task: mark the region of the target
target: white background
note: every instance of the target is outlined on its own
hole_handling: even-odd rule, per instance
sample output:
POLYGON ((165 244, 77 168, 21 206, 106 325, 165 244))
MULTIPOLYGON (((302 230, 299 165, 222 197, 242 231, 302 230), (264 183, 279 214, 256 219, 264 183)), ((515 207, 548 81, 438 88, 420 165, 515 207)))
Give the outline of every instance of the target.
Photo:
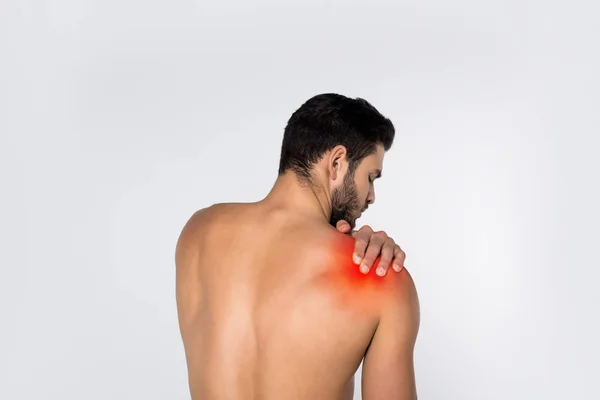
POLYGON ((421 300, 422 322, 415 355, 419 399, 469 400, 520 399, 600 399, 600 339, 598 236, 599 220, 600 72, 598 9, 591 1, 372 1, 368 4, 355 1, 220 1, 62 0, 46 1, 3 0, 0 6, 0 201, 0 399, 188 399, 185 362, 177 325, 174 290, 174 246, 182 225, 195 210, 218 201, 258 201, 275 181, 283 129, 290 114, 312 95, 329 91, 367 99, 396 124, 397 138, 384 163, 384 177, 376 186, 377 201, 360 222, 388 232, 408 253, 407 266, 416 281, 421 300))

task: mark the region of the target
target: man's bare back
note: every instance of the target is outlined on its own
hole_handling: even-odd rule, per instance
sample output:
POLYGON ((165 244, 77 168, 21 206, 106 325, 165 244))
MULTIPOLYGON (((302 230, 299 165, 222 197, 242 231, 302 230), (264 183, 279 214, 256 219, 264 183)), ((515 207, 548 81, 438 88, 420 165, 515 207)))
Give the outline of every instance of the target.
POLYGON ((350 399, 353 395, 353 377, 363 357, 363 396, 365 400, 391 398, 416 399, 412 354, 418 327, 418 301, 412 280, 406 271, 381 278, 372 273, 363 276, 351 261, 354 238, 340 233, 328 224, 307 219, 298 214, 257 203, 217 205, 194 214, 184 229, 177 245, 177 301, 180 325, 187 360, 191 399, 350 399))

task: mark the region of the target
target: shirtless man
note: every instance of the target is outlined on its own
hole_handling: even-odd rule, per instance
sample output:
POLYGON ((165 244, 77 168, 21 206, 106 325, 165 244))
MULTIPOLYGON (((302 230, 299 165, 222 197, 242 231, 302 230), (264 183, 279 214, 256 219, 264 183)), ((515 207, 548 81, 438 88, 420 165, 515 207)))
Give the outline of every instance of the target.
POLYGON ((404 254, 396 244, 385 246, 373 239, 367 249, 366 239, 382 237, 365 228, 360 244, 351 234, 340 233, 353 228, 356 220, 374 199, 373 181, 381 175, 384 154, 392 145, 394 134, 393 124, 366 101, 333 94, 312 97, 292 115, 285 129, 278 177, 270 193, 262 200, 255 203, 218 204, 196 212, 183 228, 176 250, 178 316, 187 362, 190 392, 193 400, 229 399, 284 400, 352 399, 354 389, 354 375, 363 359, 362 396, 364 400, 387 399, 417 399, 412 355, 419 324, 418 296, 409 273, 403 268, 404 254), (380 277, 377 270, 384 265, 401 271, 380 277), (354 250, 365 256, 360 268, 352 260, 354 250), (361 272, 364 263, 372 267, 368 273, 361 272))

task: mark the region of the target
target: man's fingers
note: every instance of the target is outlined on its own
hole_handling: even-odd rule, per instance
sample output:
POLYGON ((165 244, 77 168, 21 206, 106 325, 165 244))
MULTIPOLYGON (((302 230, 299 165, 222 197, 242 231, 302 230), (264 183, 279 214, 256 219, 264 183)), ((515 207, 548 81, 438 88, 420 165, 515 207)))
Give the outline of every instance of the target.
POLYGON ((382 248, 384 244, 387 239, 387 235, 382 232, 377 232, 372 235, 365 253, 365 255, 360 268, 361 272, 366 273, 369 271, 377 257, 380 255, 382 248))
POLYGON ((358 231, 354 233, 355 241, 355 245, 353 259, 356 264, 360 264, 364 259, 367 247, 370 241, 370 239, 373 233, 371 228, 367 224, 358 231))
POLYGON ((406 258, 406 255, 404 251, 398 245, 394 245, 394 254, 393 267, 394 271, 399 272, 404 268, 404 262, 406 258))
POLYGON ((381 250, 381 258, 376 270, 377 275, 381 276, 385 276, 389 268, 393 258, 394 254, 394 249, 395 243, 390 237, 385 242, 381 250))
POLYGON ((391 265, 395 272, 400 272, 404 267, 404 263, 406 256, 403 250, 395 243, 393 239, 389 238, 385 232, 375 232, 367 225, 363 226, 359 231, 351 231, 349 225, 345 228, 346 221, 339 221, 336 226, 339 229, 347 229, 350 234, 355 237, 355 245, 353 257, 354 264, 360 264, 360 271, 366 275, 373 266, 378 257, 380 257, 376 272, 380 276, 385 276, 391 265))

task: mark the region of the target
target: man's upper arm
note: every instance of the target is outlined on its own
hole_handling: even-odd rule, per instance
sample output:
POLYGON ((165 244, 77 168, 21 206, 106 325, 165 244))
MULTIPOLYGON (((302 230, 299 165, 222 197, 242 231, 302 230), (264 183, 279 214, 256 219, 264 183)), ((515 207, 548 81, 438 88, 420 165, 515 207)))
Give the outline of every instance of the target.
POLYGON ((413 353, 419 326, 420 316, 418 296, 412 279, 407 271, 403 269, 401 273, 388 276, 385 280, 392 279, 385 284, 386 297, 384 303, 380 321, 364 359, 362 375, 362 400, 396 399, 401 400, 415 400, 417 396, 414 373, 413 353))
POLYGON ((176 298, 179 321, 181 326, 185 326, 193 320, 201 298, 202 299, 201 288, 198 282, 198 267, 197 263, 198 253, 201 245, 203 233, 209 223, 208 208, 198 211, 189 219, 183 228, 177 241, 175 253, 176 275, 176 298))

